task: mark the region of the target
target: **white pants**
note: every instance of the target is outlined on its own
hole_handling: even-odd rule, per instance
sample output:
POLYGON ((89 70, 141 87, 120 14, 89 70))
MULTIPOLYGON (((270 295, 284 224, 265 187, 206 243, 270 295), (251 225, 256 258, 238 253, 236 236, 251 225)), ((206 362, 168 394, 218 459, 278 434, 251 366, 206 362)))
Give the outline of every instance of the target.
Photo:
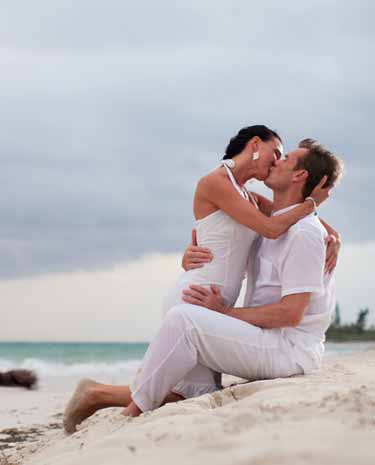
POLYGON ((294 353, 295 349, 289 341, 283 337, 281 329, 264 330, 239 320, 201 307, 188 304, 182 304, 173 308, 166 314, 159 332, 149 347, 132 387, 132 399, 143 412, 158 408, 170 391, 179 392, 178 383, 183 379, 184 397, 191 397, 216 390, 215 372, 225 373, 251 380, 285 377, 304 372, 295 360, 294 353), (187 376, 193 370, 195 379, 187 376), (190 385, 185 382, 188 378, 190 385), (199 370, 195 369, 200 364, 199 370))
MULTIPOLYGON (((197 363, 191 371, 183 379, 179 381, 177 385, 173 387, 172 392, 182 395, 185 398, 195 397, 222 388, 222 377, 221 373, 215 372, 202 365, 197 363)), ((163 318, 173 307, 181 305, 187 305, 182 299, 184 289, 189 289, 192 280, 185 279, 186 274, 183 274, 171 289, 164 299, 162 309, 163 318)), ((209 286, 202 286, 209 288, 209 286)))

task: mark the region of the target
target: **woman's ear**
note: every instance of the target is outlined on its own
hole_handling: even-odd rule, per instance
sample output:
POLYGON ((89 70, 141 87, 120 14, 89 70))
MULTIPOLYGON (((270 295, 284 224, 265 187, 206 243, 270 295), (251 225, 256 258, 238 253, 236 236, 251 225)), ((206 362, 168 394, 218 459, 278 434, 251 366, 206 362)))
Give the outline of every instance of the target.
POLYGON ((259 147, 259 143, 261 140, 258 136, 254 136, 248 143, 251 148, 253 152, 258 152, 259 147))

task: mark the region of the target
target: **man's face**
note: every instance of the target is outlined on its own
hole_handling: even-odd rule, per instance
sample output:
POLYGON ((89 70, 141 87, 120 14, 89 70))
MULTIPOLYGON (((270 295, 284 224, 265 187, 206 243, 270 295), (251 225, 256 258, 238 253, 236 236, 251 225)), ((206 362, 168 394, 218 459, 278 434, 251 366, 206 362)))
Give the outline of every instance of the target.
POLYGON ((259 180, 263 181, 269 176, 271 167, 275 164, 276 161, 281 158, 283 152, 283 148, 282 144, 279 139, 274 138, 269 141, 264 142, 260 141, 258 150, 259 154, 259 159, 257 162, 257 173, 255 177, 259 180))
POLYGON ((264 182, 269 188, 273 189, 282 190, 286 190, 293 184, 293 180, 296 173, 295 168, 299 159, 307 154, 308 150, 304 148, 299 148, 295 150, 290 152, 289 152, 281 159, 276 161, 274 166, 271 169, 269 175, 264 182))

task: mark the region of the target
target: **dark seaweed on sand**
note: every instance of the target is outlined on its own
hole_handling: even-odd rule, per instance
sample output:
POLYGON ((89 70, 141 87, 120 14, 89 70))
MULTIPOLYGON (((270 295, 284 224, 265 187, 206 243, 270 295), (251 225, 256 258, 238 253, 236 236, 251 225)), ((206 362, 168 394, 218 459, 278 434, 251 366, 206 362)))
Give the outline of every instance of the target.
POLYGON ((0 386, 14 386, 23 387, 29 389, 34 388, 38 380, 37 376, 34 372, 30 370, 19 369, 15 369, 5 372, 0 372, 0 386))

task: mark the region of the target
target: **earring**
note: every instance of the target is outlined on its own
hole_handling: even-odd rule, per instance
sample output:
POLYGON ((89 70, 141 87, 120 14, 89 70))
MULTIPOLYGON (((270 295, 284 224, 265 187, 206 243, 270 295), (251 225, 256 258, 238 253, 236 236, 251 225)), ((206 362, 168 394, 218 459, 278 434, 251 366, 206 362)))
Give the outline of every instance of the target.
POLYGON ((256 152, 254 152, 253 155, 253 160, 258 160, 260 157, 260 155, 258 151, 256 152))

